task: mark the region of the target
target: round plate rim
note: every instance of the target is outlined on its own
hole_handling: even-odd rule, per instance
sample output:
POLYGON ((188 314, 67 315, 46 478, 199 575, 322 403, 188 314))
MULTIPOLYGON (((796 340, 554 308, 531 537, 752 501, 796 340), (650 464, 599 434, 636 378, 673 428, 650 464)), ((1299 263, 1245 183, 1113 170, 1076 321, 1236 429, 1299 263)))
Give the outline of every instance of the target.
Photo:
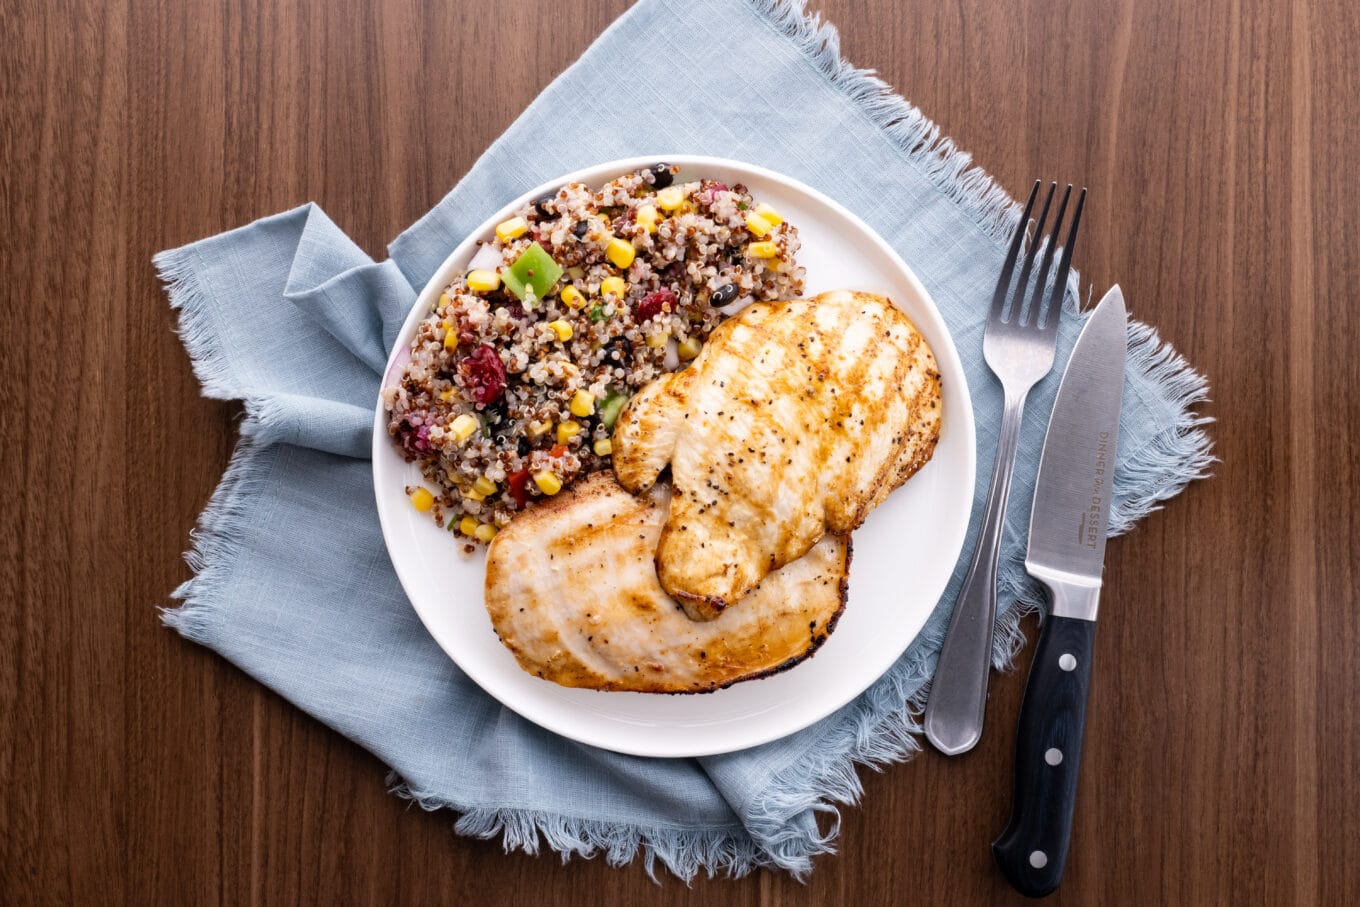
MULTIPOLYGON (((665 153, 624 158, 591 165, 546 181, 525 192, 487 218, 449 253, 417 296, 416 303, 406 317, 383 369, 383 387, 398 351, 407 343, 421 314, 447 283, 454 264, 470 255, 476 244, 493 226, 523 204, 570 181, 592 184, 662 161, 692 169, 715 168, 742 171, 809 198, 848 220, 873 242, 918 297, 944 344, 931 344, 942 372, 950 371, 960 399, 968 403, 947 412, 953 428, 961 428, 966 436, 964 470, 970 494, 976 480, 976 434, 967 380, 953 337, 932 297, 910 266, 863 220, 834 199, 796 179, 749 162, 715 156, 665 153)), ((389 444, 381 395, 375 402, 373 439, 371 448, 375 503, 389 559, 406 596, 423 625, 443 651, 481 689, 520 716, 548 730, 578 742, 629 755, 657 758, 692 758, 743 750, 791 735, 835 712, 875 684, 919 635, 931 612, 865 684, 849 691, 833 705, 819 707, 778 729, 710 743, 697 739, 683 750, 648 746, 645 739, 625 741, 592 733, 546 712, 505 699, 488 679, 461 663, 450 645, 427 616, 393 540, 386 501, 380 491, 380 445, 389 444)), ((965 517, 946 547, 956 563, 966 536, 969 520, 965 517)), ((935 597, 942 595, 951 574, 945 574, 935 597)))

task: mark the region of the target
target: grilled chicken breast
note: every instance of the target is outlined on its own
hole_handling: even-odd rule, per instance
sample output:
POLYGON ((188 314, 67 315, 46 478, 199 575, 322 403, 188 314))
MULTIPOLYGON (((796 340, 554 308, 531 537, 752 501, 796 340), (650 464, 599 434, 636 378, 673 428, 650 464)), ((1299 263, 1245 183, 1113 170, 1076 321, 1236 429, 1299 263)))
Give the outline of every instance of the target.
POLYGON ((635 493, 647 491, 669 464, 674 497, 655 554, 661 586, 696 620, 713 620, 772 571, 805 555, 827 532, 847 534, 931 457, 941 428, 941 388, 934 354, 911 320, 884 297, 840 290, 811 298, 750 305, 715 330, 698 358, 687 368, 655 380, 635 396, 620 417, 613 436, 613 465, 621 485, 635 493))
POLYGON ((639 692, 704 692, 781 670, 812 654, 832 630, 846 599, 849 540, 829 534, 803 557, 764 578, 737 607, 710 622, 693 622, 658 583, 653 557, 669 507, 670 488, 660 483, 638 498, 625 491, 609 473, 596 473, 552 500, 521 514, 495 537, 488 551, 485 603, 497 633, 524 670, 564 686, 639 692))

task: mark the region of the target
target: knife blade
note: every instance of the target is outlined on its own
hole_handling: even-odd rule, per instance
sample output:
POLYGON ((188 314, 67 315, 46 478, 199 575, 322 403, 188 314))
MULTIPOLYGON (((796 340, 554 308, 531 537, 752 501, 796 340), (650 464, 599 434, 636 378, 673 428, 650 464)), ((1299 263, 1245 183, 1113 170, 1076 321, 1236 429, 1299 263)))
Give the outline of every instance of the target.
POLYGON ((1088 318, 1064 372, 1048 426, 1035 489, 1026 562, 1028 572, 1046 586, 1050 601, 1049 616, 1043 625, 1020 709, 1012 815, 1005 829, 992 845, 994 856, 1008 879, 1022 893, 1035 898, 1051 893, 1061 881, 1070 842, 1087 701, 1119 429, 1127 335, 1127 312, 1120 287, 1112 286, 1088 318))

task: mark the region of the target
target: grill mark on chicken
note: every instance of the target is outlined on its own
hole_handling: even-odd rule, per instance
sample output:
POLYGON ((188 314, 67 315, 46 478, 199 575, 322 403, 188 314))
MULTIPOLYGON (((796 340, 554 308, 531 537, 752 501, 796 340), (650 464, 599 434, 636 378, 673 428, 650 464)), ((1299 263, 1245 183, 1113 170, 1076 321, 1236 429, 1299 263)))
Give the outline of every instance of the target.
POLYGON ((485 603, 497 634, 525 671, 564 686, 640 692, 707 692, 784 670, 815 653, 836 625, 848 594, 849 539, 829 534, 802 558, 767 576, 743 601, 741 607, 714 621, 693 622, 661 588, 650 560, 669 507, 669 486, 659 485, 643 496, 633 497, 606 473, 598 473, 515 520, 494 539, 488 551, 485 603))
POLYGON ((624 411, 614 436, 614 466, 620 482, 632 491, 644 491, 669 464, 677 496, 655 553, 660 583, 696 620, 711 619, 730 607, 768 572, 803 555, 827 531, 846 533, 860 525, 871 510, 929 459, 940 432, 938 369, 928 345, 908 318, 883 297, 839 291, 809 299, 752 305, 719 327, 692 366, 646 387, 624 411))

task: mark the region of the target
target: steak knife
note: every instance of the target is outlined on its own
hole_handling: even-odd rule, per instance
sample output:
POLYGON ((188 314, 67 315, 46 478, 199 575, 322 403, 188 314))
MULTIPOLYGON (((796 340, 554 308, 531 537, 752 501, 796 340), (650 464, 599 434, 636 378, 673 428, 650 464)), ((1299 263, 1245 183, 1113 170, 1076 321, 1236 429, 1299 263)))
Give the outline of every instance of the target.
POLYGON ((1051 893, 1061 881, 1070 840, 1085 719, 1119 427, 1126 348, 1127 311, 1118 285, 1108 291, 1085 324, 1063 375, 1046 434, 1034 495, 1026 563, 1028 573, 1047 587, 1050 602, 1049 615, 1042 627, 1019 715, 1013 808, 1009 824, 992 845, 994 856, 1011 884, 1026 896, 1040 897, 1051 893))

